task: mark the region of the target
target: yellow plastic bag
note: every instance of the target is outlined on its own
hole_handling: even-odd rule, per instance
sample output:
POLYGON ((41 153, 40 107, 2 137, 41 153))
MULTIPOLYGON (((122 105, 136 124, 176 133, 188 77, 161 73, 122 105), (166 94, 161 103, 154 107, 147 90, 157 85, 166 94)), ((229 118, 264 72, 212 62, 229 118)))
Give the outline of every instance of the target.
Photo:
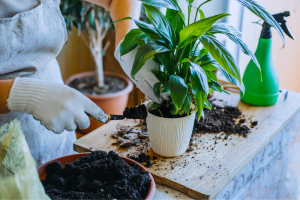
POLYGON ((36 163, 31 154, 23 133, 20 126, 21 122, 17 120, 13 120, 13 121, 4 125, 0 127, 0 199, 50 199, 45 193, 44 189, 40 181, 36 168, 36 163))

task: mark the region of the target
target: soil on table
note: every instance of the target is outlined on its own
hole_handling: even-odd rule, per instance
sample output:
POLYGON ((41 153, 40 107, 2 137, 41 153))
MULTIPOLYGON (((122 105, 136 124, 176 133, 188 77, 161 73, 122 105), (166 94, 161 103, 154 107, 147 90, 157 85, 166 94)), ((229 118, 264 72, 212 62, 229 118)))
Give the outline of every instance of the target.
POLYGON ((65 168, 57 161, 49 164, 46 168, 48 175, 45 180, 41 181, 44 187, 47 195, 52 199, 145 199, 149 191, 151 180, 149 176, 149 172, 144 171, 135 163, 128 164, 114 152, 95 151, 84 157, 82 157, 72 163, 66 164, 65 168))
MULTIPOLYGON (((199 132, 204 133, 217 133, 224 132, 226 135, 237 134, 240 136, 247 137, 247 136, 250 132, 250 128, 244 124, 246 121, 246 119, 242 114, 238 107, 226 106, 219 106, 214 103, 215 100, 210 101, 210 102, 212 106, 211 110, 204 108, 204 114, 205 118, 204 119, 201 117, 200 121, 197 120, 197 116, 196 116, 194 128, 194 132, 199 133, 199 132)), ((253 128, 259 123, 256 121, 252 123, 250 127, 253 128)))
POLYGON ((95 85, 95 76, 86 76, 88 77, 78 78, 76 79, 69 84, 69 86, 83 93, 83 94, 96 95, 104 94, 115 93, 120 91, 126 88, 127 84, 125 81, 119 78, 110 76, 105 76, 104 78, 105 88, 103 88, 99 90, 95 85), (96 88, 96 89, 94 88, 95 86, 96 88))

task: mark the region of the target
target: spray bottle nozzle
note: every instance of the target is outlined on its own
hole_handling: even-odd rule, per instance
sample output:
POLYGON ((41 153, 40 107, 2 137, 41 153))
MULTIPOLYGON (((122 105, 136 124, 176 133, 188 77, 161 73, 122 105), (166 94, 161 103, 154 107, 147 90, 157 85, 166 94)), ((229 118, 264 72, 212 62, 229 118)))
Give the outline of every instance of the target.
MULTIPOLYGON (((292 39, 294 39, 294 38, 288 28, 286 24, 285 16, 286 17, 290 16, 290 11, 283 11, 285 12, 278 13, 273 15, 274 19, 278 22, 285 33, 288 36, 292 39)), ((261 34, 261 38, 263 38, 268 39, 272 37, 271 28, 271 26, 266 22, 263 23, 263 28, 261 34)))
POLYGON ((286 17, 290 16, 290 11, 284 11, 284 17, 286 17))

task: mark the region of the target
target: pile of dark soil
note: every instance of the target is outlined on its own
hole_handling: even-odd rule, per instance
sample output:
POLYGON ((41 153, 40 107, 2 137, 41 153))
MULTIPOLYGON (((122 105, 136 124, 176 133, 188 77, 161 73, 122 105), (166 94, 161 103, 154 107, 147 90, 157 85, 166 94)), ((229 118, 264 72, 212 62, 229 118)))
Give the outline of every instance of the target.
POLYGON ((146 119, 147 117, 147 109, 145 105, 143 104, 140 105, 136 107, 132 107, 130 108, 126 107, 125 111, 123 111, 123 115, 125 118, 132 119, 146 119))
MULTIPOLYGON (((250 128, 245 125, 243 125, 246 121, 246 120, 242 115, 241 111, 236 107, 226 106, 222 107, 215 104, 211 101, 212 108, 211 110, 204 108, 204 113, 205 119, 201 118, 199 122, 196 116, 194 128, 194 132, 199 133, 199 132, 208 133, 216 133, 223 132, 228 135, 233 134, 238 134, 238 135, 246 137, 249 132, 250 134, 250 128)), ((256 122, 252 122, 251 128, 252 126, 252 128, 257 125, 257 120, 256 122)))
POLYGON ((85 94, 89 94, 96 95, 102 94, 115 93, 124 89, 127 85, 125 81, 121 79, 115 77, 107 76, 104 77, 105 87, 106 88, 99 89, 96 87, 95 89, 95 77, 93 76, 87 76, 89 77, 85 77, 76 79, 69 84, 69 86, 85 94))
POLYGON ((46 168, 48 175, 42 183, 48 196, 52 199, 145 199, 149 189, 151 181, 149 177, 149 172, 143 171, 136 163, 128 164, 114 152, 110 151, 108 154, 103 151, 95 151, 86 156, 79 159, 72 163, 66 164, 65 168, 57 161, 49 164, 46 168))

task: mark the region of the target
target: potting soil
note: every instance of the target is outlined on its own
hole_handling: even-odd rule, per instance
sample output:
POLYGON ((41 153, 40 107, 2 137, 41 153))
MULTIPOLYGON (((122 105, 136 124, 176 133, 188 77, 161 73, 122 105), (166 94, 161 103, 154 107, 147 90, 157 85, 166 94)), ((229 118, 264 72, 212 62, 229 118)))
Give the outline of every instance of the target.
POLYGON ((148 194, 151 181, 149 176, 149 172, 143 171, 136 163, 128 164, 113 151, 107 153, 103 151, 93 151, 87 157, 82 157, 72 163, 66 164, 65 168, 57 161, 49 164, 46 168, 48 175, 42 183, 48 196, 52 199, 145 199, 146 195, 148 194))
POLYGON ((125 118, 132 119, 146 119, 147 117, 147 109, 145 105, 143 104, 140 105, 136 107, 130 107, 132 108, 126 107, 125 111, 123 111, 123 115, 125 118))
MULTIPOLYGON (((244 117, 239 109, 240 108, 229 106, 219 106, 213 103, 213 99, 211 102, 212 108, 211 110, 204 108, 204 114, 205 118, 204 119, 201 117, 200 121, 198 121, 196 116, 194 128, 194 132, 199 133, 199 132, 204 133, 217 133, 224 132, 226 135, 235 134, 246 137, 250 132, 250 128, 244 124, 246 121, 245 117, 244 117)), ((256 122, 252 122, 251 127, 251 128, 255 127, 258 123, 257 120, 256 122)))
POLYGON ((94 89, 95 85, 95 77, 93 76, 87 76, 89 77, 85 77, 76 79, 69 84, 69 86, 85 94, 91 94, 95 95, 104 94, 115 93, 122 90, 126 87, 126 82, 119 78, 108 76, 106 76, 104 77, 105 89, 103 89, 103 91, 96 90, 94 89))

